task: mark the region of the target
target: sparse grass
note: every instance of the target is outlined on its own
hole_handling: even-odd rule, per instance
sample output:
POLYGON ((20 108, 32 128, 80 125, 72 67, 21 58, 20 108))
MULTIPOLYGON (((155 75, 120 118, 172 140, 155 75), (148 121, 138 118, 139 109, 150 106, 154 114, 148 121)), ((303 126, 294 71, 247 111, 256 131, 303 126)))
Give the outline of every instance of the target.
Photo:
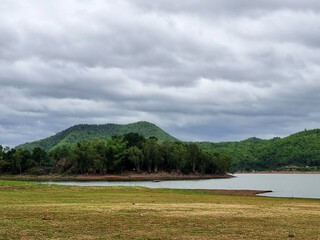
POLYGON ((288 234, 293 234, 296 239, 320 239, 320 200, 235 196, 219 195, 188 190, 156 189, 150 189, 139 187, 77 187, 46 185, 27 182, 5 181, 0 181, 0 239, 134 239, 138 240, 157 239, 289 239, 288 234))
POLYGON ((3 189, 5 185, 6 186, 31 186, 40 185, 40 183, 32 182, 23 181, 11 180, 1 180, 0 178, 0 190, 2 186, 3 189))

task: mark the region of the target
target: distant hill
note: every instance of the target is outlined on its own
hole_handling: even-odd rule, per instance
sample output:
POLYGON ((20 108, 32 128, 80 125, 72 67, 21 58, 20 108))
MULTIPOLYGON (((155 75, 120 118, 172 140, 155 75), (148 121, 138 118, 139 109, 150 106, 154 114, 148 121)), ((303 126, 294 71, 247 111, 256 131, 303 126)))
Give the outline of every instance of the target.
POLYGON ((283 168, 285 166, 291 166, 296 168, 303 167, 305 171, 310 167, 315 166, 319 168, 320 166, 320 129, 315 129, 313 130, 307 130, 297 133, 296 133, 284 138, 274 138, 269 140, 265 140, 257 138, 249 138, 249 139, 237 142, 222 142, 218 143, 206 142, 200 142, 198 143, 201 148, 213 152, 219 152, 227 154, 231 156, 233 160, 233 170, 271 170, 283 168))
POLYGON ((16 147, 31 150, 36 147, 40 147, 46 150, 48 150, 60 145, 67 144, 74 144, 82 141, 86 139, 90 140, 94 138, 98 138, 103 139, 109 137, 116 136, 120 136, 127 133, 138 133, 142 135, 147 138, 153 136, 157 138, 161 142, 165 140, 172 141, 178 141, 178 140, 157 126, 151 123, 143 121, 125 125, 115 124, 106 124, 96 125, 82 124, 73 126, 50 137, 36 141, 23 144, 16 147))
MULTIPOLYGON (((261 139, 253 137, 242 141, 226 142, 214 143, 216 142, 198 142, 199 148, 215 153, 223 153, 229 155, 232 159, 232 168, 236 171, 242 170, 246 171, 257 170, 271 170, 280 169, 287 166, 295 168, 300 167, 307 171, 306 166, 312 167, 315 166, 320 170, 320 129, 314 129, 293 134, 284 138, 275 138, 268 140, 261 139)), ((84 124, 76 125, 47 138, 33 142, 20 145, 16 147, 31 150, 36 147, 40 147, 46 150, 49 150, 57 146, 65 144, 74 144, 82 141, 86 139, 90 140, 96 137, 102 139, 107 137, 118 136, 131 132, 140 134, 147 138, 154 136, 161 142, 166 140, 171 141, 179 141, 155 125, 148 122, 144 121, 125 125, 114 124, 92 125, 84 124)))

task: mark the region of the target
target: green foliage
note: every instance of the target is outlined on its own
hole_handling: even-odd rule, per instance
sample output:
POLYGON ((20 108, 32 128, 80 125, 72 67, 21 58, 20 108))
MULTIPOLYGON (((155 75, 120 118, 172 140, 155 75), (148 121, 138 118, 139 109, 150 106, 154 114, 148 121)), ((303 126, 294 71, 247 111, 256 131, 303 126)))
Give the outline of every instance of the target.
POLYGON ((0 161, 3 160, 3 148, 1 144, 0 147, 0 161))
POLYGON ((245 171, 258 170, 280 170, 285 166, 312 167, 320 167, 320 129, 314 129, 316 130, 305 131, 294 134, 282 139, 280 138, 274 138, 270 140, 264 140, 256 138, 250 138, 246 140, 238 142, 224 142, 220 143, 202 142, 198 143, 199 147, 213 153, 219 152, 220 153, 224 153, 233 158, 231 169, 234 171, 241 170, 245 171))
POLYGON ((143 163, 144 156, 142 152, 138 147, 134 146, 133 147, 129 147, 126 152, 126 156, 129 161, 134 164, 135 167, 138 172, 140 172, 142 167, 143 163))
POLYGON ((123 137, 119 137, 117 138, 107 139, 107 158, 108 162, 107 166, 109 171, 117 173, 121 172, 124 168, 124 166, 123 162, 125 158, 127 141, 124 141, 123 137))
POLYGON ((188 143, 187 148, 187 160, 191 165, 192 171, 195 172, 196 166, 197 166, 200 155, 200 150, 197 144, 193 143, 188 143))
POLYGON ((161 153, 160 151, 160 147, 155 138, 148 138, 143 145, 143 152, 145 159, 145 161, 147 166, 148 172, 151 172, 153 167, 155 172, 157 172, 159 164, 161 163, 162 159, 161 153))
POLYGON ((171 141, 177 141, 177 139, 173 137, 152 123, 142 121, 140 122, 124 125, 112 124, 94 125, 90 125, 84 124, 76 125, 56 134, 56 135, 37 141, 20 145, 16 147, 18 148, 31 150, 37 147, 41 148, 45 150, 50 150, 58 146, 72 144, 72 145, 85 140, 92 140, 93 138, 97 138, 102 139, 109 138, 113 136, 120 136, 125 135, 125 139, 128 140, 129 144, 135 144, 134 140, 135 141, 141 140, 140 135, 146 138, 154 136, 161 142, 166 140, 171 141), (136 136, 134 133, 140 134, 136 136))
POLYGON ((169 155, 169 162, 174 166, 175 166, 177 172, 179 172, 183 171, 186 165, 187 161, 187 151, 185 145, 181 143, 176 143, 172 145, 170 154, 169 155))
POLYGON ((94 151, 93 150, 91 142, 85 141, 81 142, 83 143, 77 143, 73 150, 73 158, 72 158, 74 165, 73 172, 77 172, 82 174, 90 172, 91 168, 93 167, 93 163, 96 156, 96 152, 94 151))
POLYGON ((128 147, 132 147, 135 146, 139 148, 142 148, 142 145, 145 141, 145 137, 138 133, 128 133, 123 135, 124 140, 127 142, 128 147))
POLYGON ((5 173, 18 174, 27 173, 37 174, 58 173, 93 174, 120 173, 125 170, 129 170, 156 172, 159 170, 180 172, 187 173, 200 173, 223 174, 228 171, 229 164, 225 155, 211 154, 202 150, 194 143, 172 142, 167 141, 159 142, 154 136, 146 139, 141 135, 133 133, 129 133, 121 137, 115 137, 104 139, 94 138, 91 140, 85 140, 72 145, 59 145, 47 152, 41 148, 37 147, 30 151, 22 148, 2 150, 1 148, 0 172, 5 173))
POLYGON ((49 158, 46 151, 38 147, 36 148, 34 148, 32 153, 32 157, 35 162, 40 166, 46 165, 49 164, 49 158))
POLYGON ((228 142, 214 143, 210 142, 188 143, 179 142, 173 137, 153 124, 146 122, 138 122, 133 124, 123 125, 110 124, 102 125, 76 125, 51 137, 35 142, 21 145, 14 149, 3 148, 0 144, 0 172, 22 173, 33 167, 52 167, 51 171, 56 172, 96 173, 103 174, 109 172, 120 172, 127 169, 135 169, 139 171, 145 169, 150 172, 160 169, 181 172, 222 173, 230 169, 234 171, 269 170, 280 170, 287 166, 295 166, 301 169, 320 169, 320 130, 303 131, 284 138, 275 138, 268 140, 253 138, 238 142, 228 142), (122 139, 116 136, 123 136, 122 139), (229 156, 232 158, 232 164, 229 156))

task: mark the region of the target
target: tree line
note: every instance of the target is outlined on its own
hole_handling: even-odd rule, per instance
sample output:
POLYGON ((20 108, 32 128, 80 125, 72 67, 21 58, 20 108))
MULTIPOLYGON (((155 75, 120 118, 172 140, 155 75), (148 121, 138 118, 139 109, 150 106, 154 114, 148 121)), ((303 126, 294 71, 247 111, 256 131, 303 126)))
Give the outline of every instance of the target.
POLYGON ((315 129, 313 130, 307 130, 282 138, 276 137, 269 140, 265 140, 257 138, 250 138, 246 140, 238 142, 224 142, 218 143, 204 142, 198 143, 199 147, 210 152, 222 152, 232 157, 232 162, 231 171, 274 170, 284 170, 292 168, 302 171, 310 171, 314 170, 316 171, 320 169, 320 129, 315 129))
POLYGON ((77 174, 97 174, 120 173, 124 171, 151 172, 165 171, 170 172, 174 172, 187 174, 191 173, 210 174, 224 174, 229 170, 231 163, 231 158, 227 155, 219 153, 213 153, 200 149, 196 143, 174 142, 165 141, 160 143, 155 137, 145 138, 141 135, 136 133, 129 133, 122 136, 118 136, 110 138, 102 139, 95 138, 91 140, 86 140, 73 145, 61 145, 47 151, 37 147, 32 150, 3 147, 0 144, 0 172, 10 174, 21 174, 25 173, 32 174, 64 173, 77 174))

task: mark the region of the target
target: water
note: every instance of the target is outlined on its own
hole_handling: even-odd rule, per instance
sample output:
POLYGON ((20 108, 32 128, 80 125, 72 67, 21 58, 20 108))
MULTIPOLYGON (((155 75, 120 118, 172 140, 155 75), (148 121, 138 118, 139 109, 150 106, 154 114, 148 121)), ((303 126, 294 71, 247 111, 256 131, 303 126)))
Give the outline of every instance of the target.
POLYGON ((320 199, 320 174, 235 174, 236 178, 200 180, 179 180, 155 182, 149 181, 76 181, 44 182, 42 183, 49 184, 69 185, 82 186, 139 186, 151 188, 165 188, 188 189, 239 189, 262 190, 271 190, 274 192, 262 194, 263 196, 284 197, 311 198, 316 198, 320 199))

